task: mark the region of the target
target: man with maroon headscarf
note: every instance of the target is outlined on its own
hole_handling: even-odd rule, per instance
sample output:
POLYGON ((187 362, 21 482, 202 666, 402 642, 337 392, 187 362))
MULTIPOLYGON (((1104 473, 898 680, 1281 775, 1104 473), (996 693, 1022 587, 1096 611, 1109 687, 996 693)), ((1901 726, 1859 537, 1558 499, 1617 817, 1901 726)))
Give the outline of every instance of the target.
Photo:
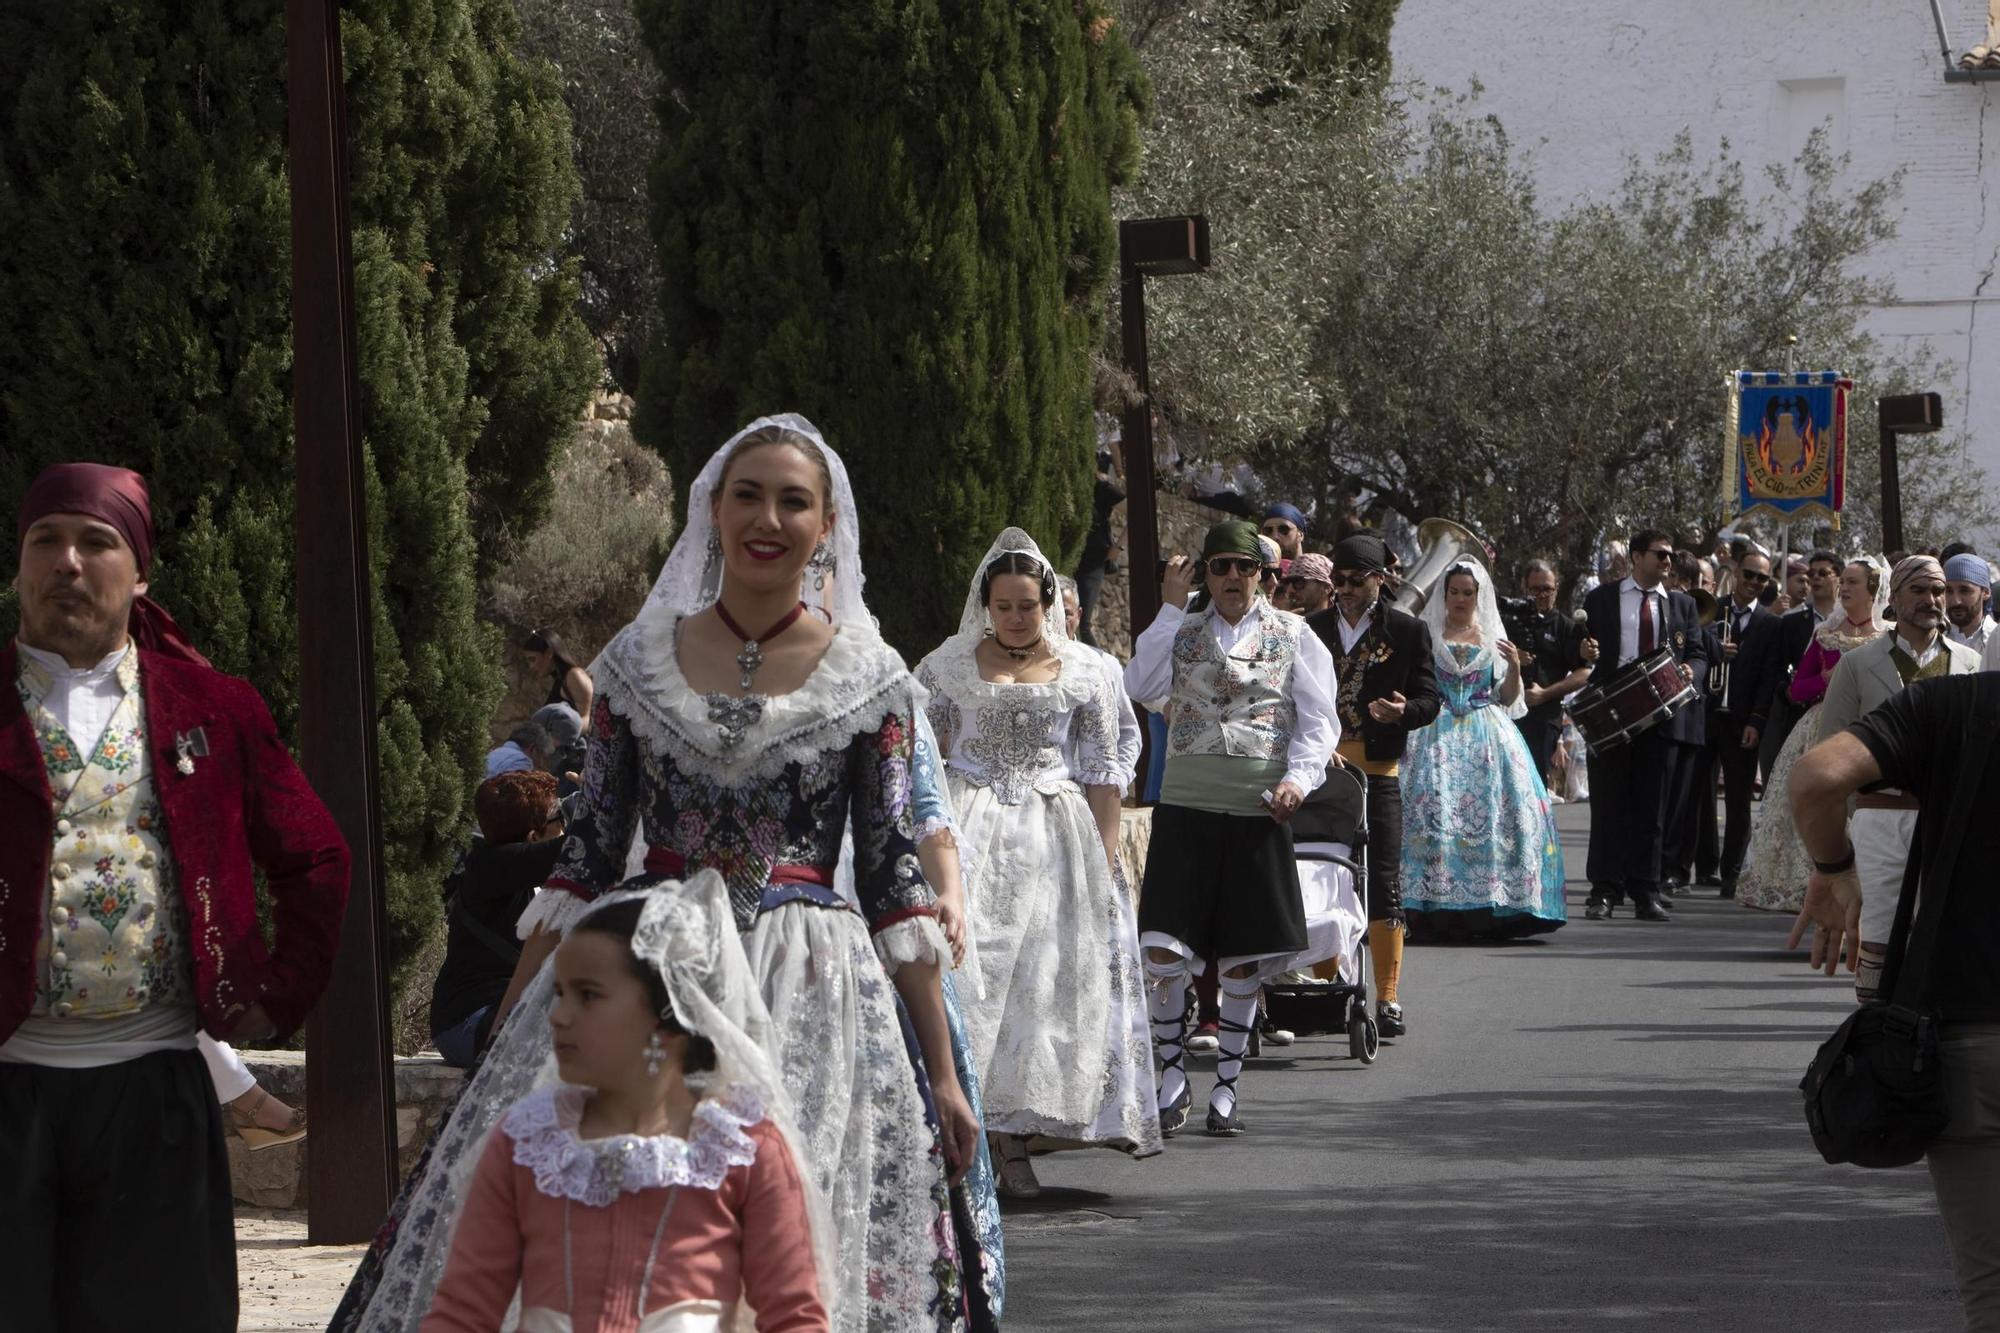
POLYGON ((49 467, 30 486, 18 514, 20 629, 1 653, 0 800, 0 1236, 0 1280, 11 1328, 120 1331, 147 1322, 184 1329, 235 1329, 237 1309, 231 1186, 220 1113, 195 1041, 197 1030, 237 1043, 266 1041, 297 1029, 329 979, 348 885, 349 854, 333 822, 280 741, 265 704, 249 684, 213 671, 146 592, 155 536, 148 496, 137 473, 89 463, 49 467), (258 927, 253 875, 261 870, 269 888, 275 937, 268 948, 258 927), (107 1281, 78 1269, 84 1255, 110 1256, 107 1281))

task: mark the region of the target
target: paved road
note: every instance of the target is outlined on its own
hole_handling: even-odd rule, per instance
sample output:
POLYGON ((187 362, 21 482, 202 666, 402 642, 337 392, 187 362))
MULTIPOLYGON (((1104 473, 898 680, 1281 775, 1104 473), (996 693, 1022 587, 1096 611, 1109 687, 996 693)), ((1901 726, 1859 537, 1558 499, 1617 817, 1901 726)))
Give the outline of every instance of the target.
POLYGON ((1368 1329, 1415 1330, 1943 1330, 1960 1327, 1944 1237, 1922 1167, 1883 1173, 1822 1165, 1799 1118, 1796 1083, 1818 1042, 1837 1025, 1852 990, 1814 975, 1781 949, 1787 924, 1712 897, 1682 899, 1672 925, 1581 920, 1586 807, 1561 810, 1573 921, 1544 942, 1411 949, 1402 994, 1415 1031, 1366 1068, 1347 1058, 1345 1039, 1304 1038, 1283 1058, 1251 1062, 1242 1084, 1249 1134, 1235 1142, 1183 1135, 1146 1163, 1093 1152, 1041 1159, 1044 1198, 1008 1212, 1010 1330, 1368 1329))

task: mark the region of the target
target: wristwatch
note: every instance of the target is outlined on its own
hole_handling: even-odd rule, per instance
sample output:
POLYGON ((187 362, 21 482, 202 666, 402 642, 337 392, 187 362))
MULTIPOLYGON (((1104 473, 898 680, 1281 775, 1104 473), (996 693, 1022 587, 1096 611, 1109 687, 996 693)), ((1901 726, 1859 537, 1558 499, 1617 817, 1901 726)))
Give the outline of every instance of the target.
POLYGON ((1825 862, 1815 859, 1813 863, 1818 872, 1828 875, 1840 874, 1852 869, 1857 861, 1851 841, 1844 855, 1837 861, 1825 862))

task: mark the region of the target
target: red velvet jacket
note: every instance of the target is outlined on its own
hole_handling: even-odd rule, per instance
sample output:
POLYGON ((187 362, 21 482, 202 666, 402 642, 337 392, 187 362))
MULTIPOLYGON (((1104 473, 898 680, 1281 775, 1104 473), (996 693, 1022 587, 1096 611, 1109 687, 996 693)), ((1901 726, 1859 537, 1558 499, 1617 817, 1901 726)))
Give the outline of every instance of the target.
MULTIPOLYGON (((299 1028, 329 981, 349 886, 350 854, 333 820, 284 746, 262 699, 249 683, 202 666, 141 651, 140 675, 153 772, 179 891, 186 906, 200 1026, 225 1039, 250 1004, 260 1001, 282 1036, 299 1028), (187 775, 177 770, 176 735, 203 728, 209 751, 187 775), (273 903, 274 941, 267 948, 257 922, 253 873, 263 870, 273 903)), ((43 930, 57 809, 33 726, 16 687, 19 654, 10 642, 0 650, 0 848, 0 1041, 9 1038, 33 1007, 36 949, 43 930)))

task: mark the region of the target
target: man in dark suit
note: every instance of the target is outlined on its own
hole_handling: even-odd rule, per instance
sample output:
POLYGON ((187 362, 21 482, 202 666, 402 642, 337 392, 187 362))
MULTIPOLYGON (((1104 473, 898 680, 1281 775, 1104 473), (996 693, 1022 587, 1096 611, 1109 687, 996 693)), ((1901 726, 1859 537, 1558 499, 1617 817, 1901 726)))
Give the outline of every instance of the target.
MULTIPOLYGON (((1710 756, 1705 675, 1692 681, 1699 697, 1682 708, 1669 723, 1666 816, 1663 828, 1661 892, 1665 901, 1690 884, 1697 870, 1713 880, 1719 855, 1713 803, 1714 771, 1710 756)), ((1717 583, 1713 566, 1689 549, 1677 551, 1664 586, 1692 597, 1699 591, 1713 597, 1717 583)), ((1707 661, 1717 661, 1717 629, 1712 623, 1700 626, 1707 661)))
MULTIPOLYGON (((1591 886, 1585 912, 1588 919, 1606 919, 1618 895, 1630 896, 1639 920, 1669 921, 1660 895, 1662 848, 1670 743, 1693 725, 1675 717, 1591 758, 1592 814, 1587 871, 1591 886)), ((1668 591, 1661 586, 1674 552, 1670 537, 1659 530, 1642 530, 1631 542, 1632 573, 1626 579, 1594 589, 1584 602, 1588 627, 1601 648, 1592 684, 1605 688, 1630 666, 1662 649, 1670 651, 1688 680, 1708 667, 1695 601, 1688 594, 1668 591)))
POLYGON ((1364 531, 1340 541, 1333 558, 1335 604, 1306 620, 1334 656, 1342 736, 1337 754, 1364 774, 1367 782, 1369 944, 1378 988, 1377 1024, 1382 1037, 1402 1036, 1407 1030, 1399 995, 1404 920, 1400 875, 1402 808, 1399 773, 1408 734, 1436 720, 1442 704, 1429 628, 1424 622, 1381 601, 1389 554, 1381 536, 1364 531))
POLYGON ((1739 564, 1732 594, 1711 629, 1722 670, 1709 672, 1723 687, 1708 698, 1708 780, 1702 789, 1708 796, 1703 815, 1713 821, 1713 779, 1718 772, 1722 779, 1725 809, 1719 868, 1721 898, 1733 898, 1751 834, 1751 800, 1757 777, 1761 724, 1756 714, 1756 701, 1765 697, 1765 678, 1777 669, 1780 618, 1763 605, 1760 598, 1773 579, 1768 557, 1752 551, 1739 564))
POLYGON ((1808 601, 1783 615, 1773 630, 1768 666, 1760 673, 1758 696, 1751 700, 1752 715, 1748 723, 1758 729, 1759 767, 1768 774, 1783 744, 1802 711, 1791 702, 1788 691, 1792 675, 1806 651, 1819 624, 1837 609, 1841 560, 1830 550, 1817 550, 1808 559, 1808 601))

